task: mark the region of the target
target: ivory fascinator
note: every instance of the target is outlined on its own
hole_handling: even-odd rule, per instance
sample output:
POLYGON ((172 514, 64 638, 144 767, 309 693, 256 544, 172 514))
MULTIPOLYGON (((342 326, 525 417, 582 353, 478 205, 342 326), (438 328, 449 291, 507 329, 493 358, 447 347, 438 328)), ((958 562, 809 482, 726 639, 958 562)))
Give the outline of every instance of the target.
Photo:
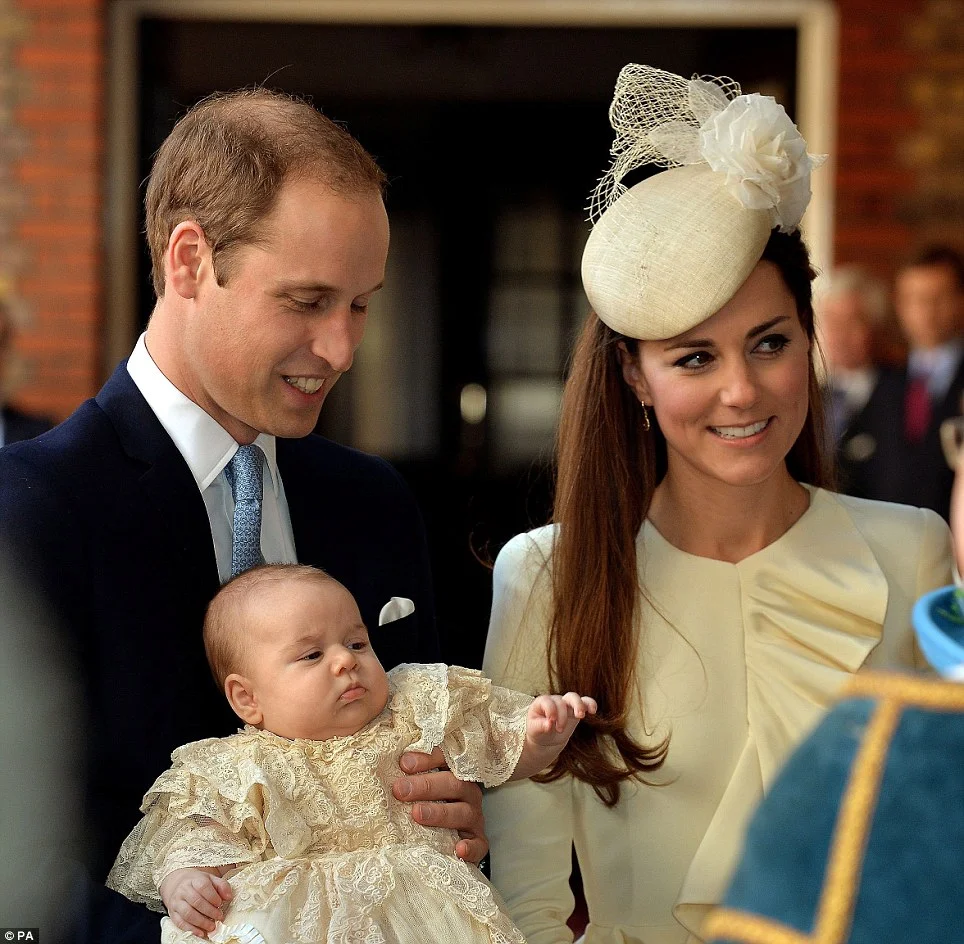
POLYGON ((628 64, 620 71, 609 116, 617 137, 611 149, 613 162, 591 197, 590 218, 594 224, 582 257, 582 279, 588 299, 601 321, 617 332, 636 339, 659 340, 678 336, 711 316, 732 298, 759 260, 774 226, 787 233, 797 228, 810 199, 810 172, 825 159, 807 154, 806 143, 780 103, 759 94, 742 95, 738 84, 726 78, 696 77, 690 80, 649 66, 628 64), (620 182, 629 172, 648 163, 667 168, 628 189, 620 182))

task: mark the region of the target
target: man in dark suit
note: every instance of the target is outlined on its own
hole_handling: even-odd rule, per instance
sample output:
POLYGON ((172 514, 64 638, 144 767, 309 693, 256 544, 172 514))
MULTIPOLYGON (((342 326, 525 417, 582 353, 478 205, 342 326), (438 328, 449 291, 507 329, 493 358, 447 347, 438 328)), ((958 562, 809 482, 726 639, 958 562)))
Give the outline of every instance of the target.
POLYGON ((16 368, 19 362, 13 349, 13 341, 15 333, 15 317, 9 306, 5 301, 0 301, 0 446, 34 437, 50 429, 52 425, 50 421, 43 417, 32 416, 10 406, 6 402, 12 388, 16 387, 16 368))
POLYGON ((52 427, 52 423, 45 419, 27 414, 10 406, 4 406, 0 412, 0 446, 33 438, 48 430, 52 427))
POLYGON ((899 271, 896 282, 895 305, 897 317, 911 347, 906 367, 880 369, 875 389, 864 406, 851 420, 838 443, 844 489, 853 495, 929 507, 948 518, 953 473, 943 457, 939 430, 943 420, 961 413, 964 378, 964 259, 949 247, 930 247, 899 271))
MULTIPOLYGON (((158 153, 147 191, 147 226, 157 301, 147 331, 97 396, 45 436, 0 451, 0 532, 63 619, 87 688, 89 845, 92 872, 99 882, 138 815, 139 800, 181 742, 227 734, 238 726, 207 671, 201 638, 203 610, 233 568, 235 459, 252 443, 262 481, 260 551, 267 561, 298 561, 322 567, 354 593, 384 665, 439 659, 424 532, 412 495, 389 464, 311 435, 327 392, 348 367, 362 338, 369 301, 383 283, 389 227, 382 200, 383 174, 355 139, 304 102, 260 90, 207 98, 181 119, 158 153), (414 612, 378 629, 383 606, 394 596, 414 601, 414 612)), ((480 791, 445 772, 425 773, 444 763, 439 753, 420 757, 395 787, 396 796, 414 803, 417 821, 460 830, 459 854, 476 861, 484 851, 480 791)), ((156 915, 140 925, 125 901, 99 887, 77 939, 102 942, 158 940, 156 915)))
MULTIPOLYGON (((835 450, 860 412, 870 399, 880 374, 879 340, 889 326, 890 304, 886 285, 859 267, 849 266, 835 269, 820 280, 820 288, 815 300, 821 348, 826 363, 827 373, 823 388, 831 444, 835 450)), ((841 474, 841 487, 846 491, 847 471, 847 456, 838 454, 838 468, 841 474)))

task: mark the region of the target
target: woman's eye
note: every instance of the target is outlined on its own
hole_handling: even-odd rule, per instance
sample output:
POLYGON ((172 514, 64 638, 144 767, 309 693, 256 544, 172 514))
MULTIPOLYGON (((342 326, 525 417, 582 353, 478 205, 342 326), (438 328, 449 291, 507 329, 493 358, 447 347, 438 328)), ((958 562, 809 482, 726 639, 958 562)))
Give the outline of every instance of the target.
POLYGON ((762 338, 756 348, 762 353, 777 353, 783 350, 789 344, 790 339, 784 335, 774 334, 762 338))
POLYGON ((712 355, 706 351, 696 351, 681 358, 674 363, 674 366, 684 368, 692 369, 704 367, 712 361, 712 355))
POLYGON ((368 301, 361 303, 353 303, 351 307, 353 312, 358 313, 365 313, 368 311, 369 303, 368 301))

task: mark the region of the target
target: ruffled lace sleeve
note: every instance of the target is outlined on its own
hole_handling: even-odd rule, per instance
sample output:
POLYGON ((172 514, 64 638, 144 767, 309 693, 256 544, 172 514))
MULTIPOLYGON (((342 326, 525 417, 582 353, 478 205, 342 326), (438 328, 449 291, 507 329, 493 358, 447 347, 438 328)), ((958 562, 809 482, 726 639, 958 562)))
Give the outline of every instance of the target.
POLYGON ((533 697, 494 685, 478 671, 444 664, 399 666, 390 673, 394 695, 393 707, 410 711, 422 737, 407 749, 430 753, 437 745, 441 747, 449 767, 459 779, 477 781, 488 787, 500 784, 509 779, 517 764, 525 742, 526 716, 533 697))
POLYGON ((172 756, 173 766, 159 777, 145 796, 141 808, 144 816, 124 842, 107 880, 107 885, 131 899, 157 911, 164 910, 157 887, 166 875, 179 868, 228 866, 260 861, 272 844, 266 822, 278 817, 278 802, 259 767, 244 749, 251 736, 240 734, 231 737, 194 742, 176 750, 172 756))

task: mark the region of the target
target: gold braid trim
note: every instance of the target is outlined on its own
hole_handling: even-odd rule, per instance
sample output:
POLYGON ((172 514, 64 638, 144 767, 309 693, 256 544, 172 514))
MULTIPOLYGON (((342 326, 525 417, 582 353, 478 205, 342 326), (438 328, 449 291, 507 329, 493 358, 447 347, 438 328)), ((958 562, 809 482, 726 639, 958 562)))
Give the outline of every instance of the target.
POLYGON ((899 701, 906 706, 923 708, 933 710, 964 711, 964 683, 917 676, 878 672, 869 672, 854 675, 841 691, 841 697, 869 697, 899 701))
POLYGON ((705 939, 718 938, 741 941, 747 944, 811 944, 811 937, 770 919, 732 909, 721 908, 714 911, 707 919, 700 932, 705 939))
POLYGON ((709 916, 701 932, 706 939, 717 937, 753 944, 844 944, 850 931, 863 861, 890 744, 905 705, 899 695, 914 692, 920 696, 910 701, 920 704, 920 698, 937 697, 932 688, 956 687, 964 697, 964 686, 956 683, 938 683, 899 676, 855 676, 854 681, 866 680, 864 686, 850 685, 849 693, 883 694, 884 698, 871 716, 851 770, 835 824, 814 933, 807 935, 773 920, 730 909, 718 909, 709 916), (892 684, 897 685, 897 698, 893 689, 892 684))
POLYGON ((890 744, 904 707, 898 700, 888 699, 878 705, 868 725, 854 763, 836 822, 831 847, 831 853, 816 921, 815 937, 818 944, 841 944, 849 935, 863 861, 890 744))

